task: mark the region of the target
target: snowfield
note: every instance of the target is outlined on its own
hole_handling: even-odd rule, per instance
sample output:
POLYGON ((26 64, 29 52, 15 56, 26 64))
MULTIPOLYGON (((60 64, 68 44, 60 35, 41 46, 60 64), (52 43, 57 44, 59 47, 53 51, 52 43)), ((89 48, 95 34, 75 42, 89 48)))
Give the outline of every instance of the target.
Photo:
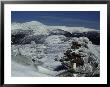
MULTIPOLYGON (((45 25, 37 21, 30 21, 32 22, 20 23, 12 23, 11 28, 12 26, 12 34, 11 57, 12 55, 11 62, 11 75, 15 77, 54 77, 61 73, 65 71, 64 67, 60 68, 58 68, 62 66, 62 64, 59 60, 63 58, 64 57, 64 53, 69 49, 73 50, 71 51, 74 52, 79 53, 79 51, 83 50, 84 54, 84 55, 88 55, 84 58, 83 57, 84 62, 84 66, 79 67, 78 66, 76 70, 79 72, 86 72, 86 73, 94 71, 97 68, 94 68, 95 64, 94 66, 95 63, 99 65, 97 66, 100 66, 100 45, 96 45, 91 42, 87 37, 67 37, 68 34, 76 32, 80 32, 80 33, 93 31, 94 32, 99 32, 98 30, 81 27, 76 27, 58 26, 51 26, 45 25), (80 43, 81 45, 80 49, 77 50, 71 49, 71 46, 72 41, 74 41, 80 43), (86 47, 84 47, 85 45, 86 43, 86 47), (91 58, 88 57, 91 56, 91 58)), ((100 74, 100 71, 96 71, 96 73, 100 74)))

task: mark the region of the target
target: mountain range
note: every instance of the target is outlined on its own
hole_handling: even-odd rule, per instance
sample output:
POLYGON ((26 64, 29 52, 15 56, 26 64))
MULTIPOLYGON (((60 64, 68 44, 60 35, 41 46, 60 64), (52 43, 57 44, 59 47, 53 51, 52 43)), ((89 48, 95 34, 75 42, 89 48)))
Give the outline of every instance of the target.
POLYGON ((100 43, 100 34, 99 30, 92 29, 81 27, 74 27, 58 26, 51 26, 45 25, 37 21, 30 21, 32 22, 20 23, 12 23, 12 29, 11 34, 12 40, 12 44, 28 44, 32 42, 30 41, 35 41, 37 44, 45 42, 46 37, 54 35, 62 35, 66 37, 66 38, 79 37, 85 37, 89 38, 90 42, 91 40, 93 44, 99 45, 100 43))

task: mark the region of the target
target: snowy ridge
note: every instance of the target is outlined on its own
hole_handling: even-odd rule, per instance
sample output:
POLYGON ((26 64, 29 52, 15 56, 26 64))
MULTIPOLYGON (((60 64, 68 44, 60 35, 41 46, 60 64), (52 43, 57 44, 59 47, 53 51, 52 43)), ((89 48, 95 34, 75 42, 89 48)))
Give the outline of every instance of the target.
POLYGON ((37 33, 41 33, 46 32, 48 33, 48 31, 53 31, 51 30, 59 29, 70 32, 70 33, 77 32, 82 32, 95 31, 100 31, 98 30, 93 29, 82 27, 74 27, 60 26, 51 26, 45 25, 37 21, 30 21, 32 22, 18 23, 12 23, 11 27, 12 25, 11 29, 13 30, 18 29, 28 30, 31 29, 32 30, 36 30, 36 34, 38 30, 41 30, 37 33))

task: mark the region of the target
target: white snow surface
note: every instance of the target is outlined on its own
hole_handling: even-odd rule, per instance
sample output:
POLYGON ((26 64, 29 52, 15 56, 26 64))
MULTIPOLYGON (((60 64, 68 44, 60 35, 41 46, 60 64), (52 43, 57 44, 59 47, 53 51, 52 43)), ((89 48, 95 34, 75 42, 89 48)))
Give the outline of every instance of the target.
POLYGON ((57 75, 59 72, 50 70, 40 65, 35 65, 37 64, 32 63, 32 61, 31 61, 25 57, 20 55, 16 55, 18 56, 12 56, 11 67, 12 65, 11 70, 11 75, 15 77, 36 77, 34 76, 39 77, 49 77, 52 76, 50 77, 54 76, 53 77, 57 75))
MULTIPOLYGON (((11 63, 12 69, 11 67, 12 70, 11 75, 14 77, 33 77, 38 76, 36 77, 42 76, 44 76, 42 77, 49 76, 47 77, 52 76, 45 73, 46 74, 44 74, 38 71, 39 70, 32 66, 25 66, 16 62, 13 61, 13 59, 11 63)), ((40 71, 42 69, 41 67, 40 71)), ((44 70, 43 72, 45 72, 44 70)), ((39 68, 40 68, 40 67, 39 66, 39 68)), ((47 72, 47 71, 46 70, 46 72, 47 72)))

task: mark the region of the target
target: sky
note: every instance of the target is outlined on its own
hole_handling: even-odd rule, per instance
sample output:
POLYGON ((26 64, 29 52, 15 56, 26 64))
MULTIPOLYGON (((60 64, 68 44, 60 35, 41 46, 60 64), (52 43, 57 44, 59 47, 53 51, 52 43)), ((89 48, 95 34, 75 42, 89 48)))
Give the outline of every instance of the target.
POLYGON ((98 11, 12 11, 11 14, 11 22, 21 22, 19 23, 23 22, 36 21, 38 21, 44 24, 49 25, 54 25, 58 26, 56 25, 60 26, 59 25, 78 27, 82 27, 93 28, 99 30, 100 28, 100 12, 98 11))

